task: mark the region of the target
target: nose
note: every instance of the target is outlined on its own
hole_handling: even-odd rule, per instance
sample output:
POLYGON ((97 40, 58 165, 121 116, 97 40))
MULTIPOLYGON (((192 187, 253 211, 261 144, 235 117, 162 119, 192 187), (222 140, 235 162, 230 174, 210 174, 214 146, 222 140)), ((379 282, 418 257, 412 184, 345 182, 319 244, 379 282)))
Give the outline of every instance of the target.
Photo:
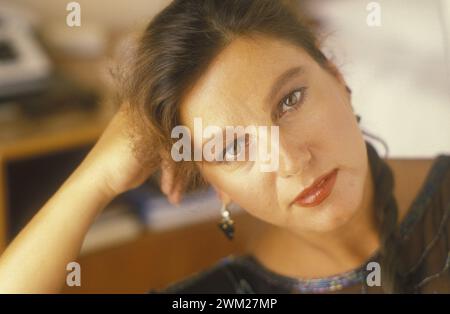
POLYGON ((279 151, 280 155, 279 175, 284 178, 287 178, 301 174, 303 171, 309 164, 312 156, 307 146, 305 145, 294 144, 284 143, 280 143, 279 151))

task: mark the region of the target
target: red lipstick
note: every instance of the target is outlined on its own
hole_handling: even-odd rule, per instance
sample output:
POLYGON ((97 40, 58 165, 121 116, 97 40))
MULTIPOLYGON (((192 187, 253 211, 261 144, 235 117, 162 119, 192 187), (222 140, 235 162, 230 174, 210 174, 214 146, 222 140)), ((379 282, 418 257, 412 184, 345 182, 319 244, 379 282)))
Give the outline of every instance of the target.
POLYGON ((337 168, 329 173, 318 178, 314 181, 312 185, 306 188, 297 196, 293 202, 303 207, 313 207, 318 205, 321 203, 330 195, 335 183, 337 175, 338 170, 337 168))

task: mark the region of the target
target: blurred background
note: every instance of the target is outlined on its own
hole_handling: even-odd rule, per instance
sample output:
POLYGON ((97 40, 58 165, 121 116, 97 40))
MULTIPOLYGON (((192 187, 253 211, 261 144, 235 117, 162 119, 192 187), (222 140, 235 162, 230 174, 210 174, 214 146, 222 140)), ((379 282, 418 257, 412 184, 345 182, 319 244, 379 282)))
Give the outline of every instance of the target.
MULTIPOLYGON (((126 50, 132 38, 144 28, 151 18, 171 1, 165 0, 94 1, 30 0, 0 1, 0 252, 73 171, 93 145, 117 108, 109 100, 115 91, 108 70, 116 55, 126 50), (67 26, 67 15, 79 8, 81 26, 67 26)), ((349 0, 331 1, 325 0, 303 1, 291 0, 292 4, 311 18, 321 39, 324 52, 336 62, 352 90, 353 107, 362 118, 363 129, 384 140, 390 151, 372 138, 368 138, 395 167, 395 173, 405 172, 406 164, 416 167, 417 173, 409 173, 405 179, 419 187, 432 161, 439 153, 450 153, 450 0, 391 0, 379 1, 349 0)), ((86 237, 79 261, 82 268, 82 286, 64 289, 68 293, 91 292, 143 292, 160 287, 202 269, 228 254, 244 252, 258 223, 239 208, 232 209, 237 231, 235 241, 229 243, 217 227, 220 203, 211 190, 188 194, 179 208, 171 206, 159 191, 155 178, 151 178, 146 184, 117 198, 99 216, 86 237)), ((401 200, 406 191, 398 191, 401 206, 408 206, 409 200, 401 200)))

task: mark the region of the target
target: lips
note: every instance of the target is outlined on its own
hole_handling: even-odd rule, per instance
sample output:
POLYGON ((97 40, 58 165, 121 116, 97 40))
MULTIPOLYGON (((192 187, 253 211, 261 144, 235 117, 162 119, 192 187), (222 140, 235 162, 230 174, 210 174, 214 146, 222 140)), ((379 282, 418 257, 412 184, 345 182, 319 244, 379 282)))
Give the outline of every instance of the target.
POLYGON ((293 202, 303 207, 313 207, 318 205, 324 201, 331 193, 337 176, 338 169, 336 168, 330 172, 318 178, 314 181, 312 185, 306 188, 297 196, 293 202))

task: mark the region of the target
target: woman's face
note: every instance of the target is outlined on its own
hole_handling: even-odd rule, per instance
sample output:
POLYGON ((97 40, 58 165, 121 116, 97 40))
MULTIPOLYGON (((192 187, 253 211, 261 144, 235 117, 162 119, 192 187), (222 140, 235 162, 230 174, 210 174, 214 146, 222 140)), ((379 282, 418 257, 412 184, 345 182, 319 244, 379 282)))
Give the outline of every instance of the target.
POLYGON ((217 56, 207 70, 183 98, 181 110, 181 120, 194 133, 194 117, 200 117, 204 128, 214 125, 223 128, 227 126, 279 126, 279 168, 272 172, 263 172, 256 161, 207 162, 203 161, 198 164, 203 175, 220 193, 225 202, 230 200, 261 220, 300 233, 313 231, 318 232, 330 231, 345 224, 360 208, 363 198, 364 186, 368 171, 368 165, 365 144, 353 112, 344 83, 324 69, 301 48, 287 42, 266 37, 247 38, 243 37, 235 40, 217 56), (328 197, 316 207, 302 206, 293 200, 315 180, 335 169, 339 169, 334 186, 328 197), (278 81, 286 72, 291 74, 278 81))

